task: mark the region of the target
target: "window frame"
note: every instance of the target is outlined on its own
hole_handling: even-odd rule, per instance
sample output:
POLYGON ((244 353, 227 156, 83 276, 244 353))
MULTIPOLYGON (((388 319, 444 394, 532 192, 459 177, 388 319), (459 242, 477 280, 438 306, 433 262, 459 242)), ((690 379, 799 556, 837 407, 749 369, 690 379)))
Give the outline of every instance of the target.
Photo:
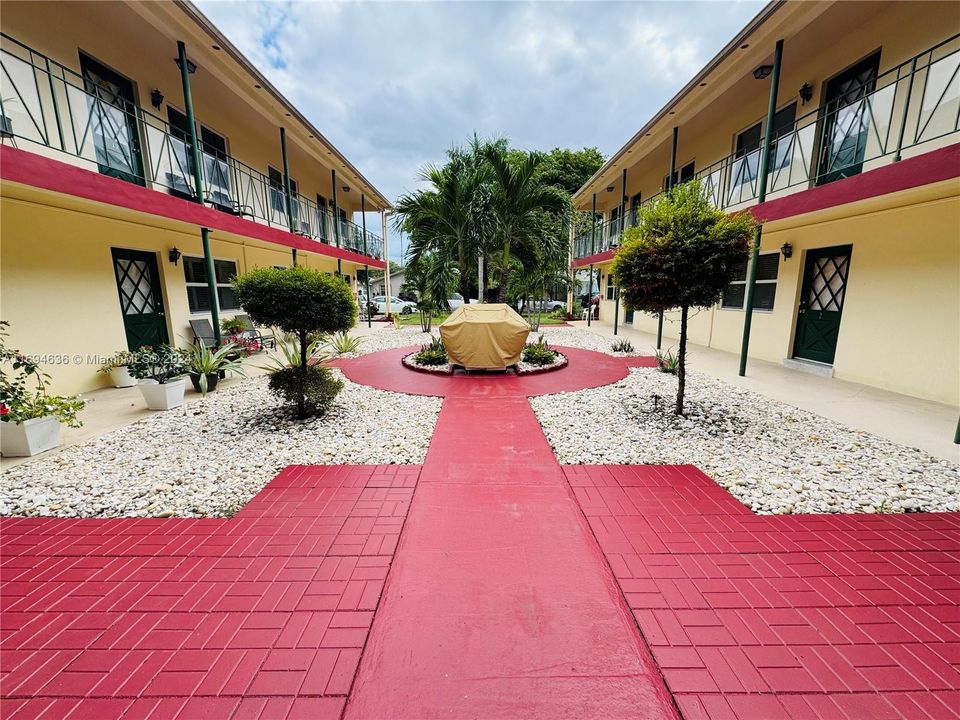
MULTIPOLYGON (((203 256, 198 256, 186 254, 182 255, 184 274, 184 283, 186 288, 197 287, 208 288, 208 283, 204 280, 200 282, 195 282, 187 280, 186 266, 188 261, 199 260, 202 264, 204 276, 206 275, 206 265, 203 256)), ((239 273, 239 263, 237 259, 224 257, 213 257, 215 274, 216 274, 216 262, 228 262, 233 264, 234 268, 234 277, 239 273)), ((188 289, 187 293, 188 307, 188 311, 191 316, 201 316, 210 314, 210 308, 205 310, 201 309, 196 310, 190 307, 190 293, 188 289)), ((238 301, 236 307, 220 307, 220 311, 226 311, 230 312, 242 309, 238 301)), ((224 287, 231 287, 229 282, 223 283, 217 282, 215 277, 215 284, 218 291, 224 287)), ((218 304, 220 299, 218 292, 218 304)))
MULTIPOLYGON (((749 265, 751 256, 747 254, 745 271, 743 280, 735 280, 728 283, 727 288, 731 285, 744 285, 744 295, 740 305, 726 305, 722 295, 718 304, 720 310, 725 310, 739 312, 744 312, 746 303, 746 294, 745 290, 749 275, 749 265)), ((759 308, 754 305, 753 312, 772 313, 775 308, 776 286, 779 280, 780 254, 780 250, 771 250, 759 253, 760 257, 772 255, 777 255, 777 271, 775 279, 756 279, 756 284, 774 285, 774 294, 773 303, 770 308, 759 308)))

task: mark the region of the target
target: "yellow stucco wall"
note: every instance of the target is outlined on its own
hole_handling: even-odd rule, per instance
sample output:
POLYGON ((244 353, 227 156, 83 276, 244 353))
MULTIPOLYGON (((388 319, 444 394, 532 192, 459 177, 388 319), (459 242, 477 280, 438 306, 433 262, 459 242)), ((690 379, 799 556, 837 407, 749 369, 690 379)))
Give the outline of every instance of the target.
MULTIPOLYGON (((11 322, 10 339, 14 346, 31 355, 50 356, 51 362, 46 364, 57 392, 81 392, 105 385, 106 378, 97 375, 96 358, 127 347, 111 256, 111 247, 157 252, 170 343, 186 347, 194 338, 187 322, 193 317, 209 317, 209 313, 189 314, 183 264, 172 265, 166 255, 174 245, 185 255, 203 255, 198 229, 187 226, 175 229, 138 222, 98 214, 98 205, 86 212, 4 196, 0 198, 0 318, 11 322)), ((236 260, 239 272, 255 266, 290 265, 292 256, 287 248, 213 233, 211 247, 215 258, 236 260)), ((329 272, 337 271, 337 260, 330 257, 300 250, 298 263, 329 272)), ((343 262, 342 271, 355 279, 358 265, 343 262)))
MULTIPOLYGON (((796 102, 796 119, 802 119, 818 109, 828 80, 879 49, 881 75, 957 32, 958 15, 955 3, 919 2, 839 2, 828 7, 814 22, 797 30, 784 43, 778 110, 796 102), (811 100, 801 104, 797 90, 807 83, 813 92, 811 100)), ((678 170, 692 161, 699 173, 736 150, 736 135, 765 119, 769 98, 769 81, 756 81, 751 73, 759 62, 735 64, 724 77, 712 79, 706 88, 693 90, 689 101, 678 103, 676 115, 667 118, 648 138, 641 138, 605 181, 595 189, 598 211, 609 220, 612 208, 620 205, 622 168, 628 165, 626 196, 640 192, 644 200, 660 192, 669 167, 672 125, 679 126, 676 165, 678 170), (709 101, 697 99, 709 95, 709 101)), ((904 150, 905 158, 956 141, 956 136, 946 137, 904 150)), ((768 200, 807 189, 805 182, 783 190, 776 186, 768 187, 768 200)), ((900 88, 891 115, 900 118, 905 92, 900 88)), ((578 198, 577 209, 590 210, 592 191, 578 198)), ((866 153, 868 159, 879 156, 875 137, 871 137, 866 153)), ((916 118, 910 117, 906 136, 908 145, 916 130, 916 118)), ((865 163, 864 170, 888 163, 890 157, 865 163)), ((887 117, 879 100, 875 109, 880 123, 887 117)), ((771 62, 773 49, 772 43, 763 62, 771 62)), ((780 184, 787 184, 786 173, 781 173, 780 184)))
MULTIPOLYGON (((177 51, 176 41, 154 27, 132 9, 121 3, 32 1, 4 3, 2 22, 4 32, 76 72, 80 71, 80 51, 132 81, 139 105, 147 112, 166 121, 168 106, 184 111, 179 68, 173 61, 177 51), (161 90, 165 99, 159 111, 151 106, 150 93, 155 88, 161 90)), ((288 155, 291 177, 297 181, 299 193, 312 201, 318 192, 330 200, 332 196, 331 165, 325 165, 299 145, 293 132, 295 123, 276 109, 270 118, 260 109, 246 102, 208 62, 190 77, 196 121, 226 138, 228 153, 266 176, 269 166, 283 171, 278 124, 288 124, 288 155)), ((360 209, 360 195, 355 186, 346 194, 342 186, 354 186, 341 173, 338 183, 338 205, 350 215, 360 209)), ((55 134, 52 103, 45 106, 49 132, 55 134)), ((188 46, 191 59, 208 49, 188 46)))
MULTIPOLYGON (((949 181, 772 223, 764 229, 761 252, 777 251, 785 242, 793 246, 793 257, 780 260, 774 310, 754 312, 749 356, 777 363, 791 357, 806 250, 852 244, 851 263, 834 365, 834 377, 950 404, 960 404, 960 181, 949 181)), ((744 311, 714 307, 690 316, 690 342, 734 353, 741 351, 744 311)), ((664 325, 665 348, 675 345, 679 335, 679 312, 666 313, 664 325)), ((636 312, 632 326, 649 334, 657 331, 657 317, 636 312)), ((613 322, 613 302, 601 301, 601 321, 613 322)), ((602 267, 604 296, 610 263, 602 267)))

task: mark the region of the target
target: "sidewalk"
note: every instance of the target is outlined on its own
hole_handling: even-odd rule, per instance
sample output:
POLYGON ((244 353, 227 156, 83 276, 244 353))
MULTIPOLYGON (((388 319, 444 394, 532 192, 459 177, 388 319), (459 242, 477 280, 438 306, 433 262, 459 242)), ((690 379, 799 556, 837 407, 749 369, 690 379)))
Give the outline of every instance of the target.
MULTIPOLYGON (((935 456, 956 462, 960 457, 960 446, 953 443, 960 408, 832 378, 825 378, 789 369, 781 365, 750 358, 746 378, 738 375, 739 358, 735 354, 688 343, 687 368, 704 372, 736 385, 847 425, 911 447, 919 448, 935 456)), ((628 325, 618 328, 618 337, 630 339, 638 351, 654 351, 657 336, 636 330, 628 325)), ((613 337, 612 325, 594 320, 588 330, 603 336, 613 337)), ((676 348, 677 340, 664 338, 663 349, 676 348)), ((585 321, 576 321, 571 324, 582 329, 588 329, 585 321)))

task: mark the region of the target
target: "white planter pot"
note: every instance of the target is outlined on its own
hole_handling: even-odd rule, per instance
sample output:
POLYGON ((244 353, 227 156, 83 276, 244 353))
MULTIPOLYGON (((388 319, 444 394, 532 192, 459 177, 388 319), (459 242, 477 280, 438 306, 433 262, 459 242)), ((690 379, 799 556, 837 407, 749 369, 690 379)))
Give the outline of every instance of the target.
POLYGON ((22 423, 5 422, 0 424, 0 452, 7 457, 20 457, 31 456, 57 447, 60 442, 60 423, 54 415, 27 420, 22 423))
POLYGON ((185 377, 162 384, 152 380, 141 382, 139 387, 149 409, 154 410, 169 410, 181 406, 184 402, 184 395, 186 384, 185 377))
POLYGON ((131 387, 137 384, 137 380, 131 376, 127 367, 126 366, 122 366, 113 369, 109 372, 112 385, 116 388, 122 388, 131 387))

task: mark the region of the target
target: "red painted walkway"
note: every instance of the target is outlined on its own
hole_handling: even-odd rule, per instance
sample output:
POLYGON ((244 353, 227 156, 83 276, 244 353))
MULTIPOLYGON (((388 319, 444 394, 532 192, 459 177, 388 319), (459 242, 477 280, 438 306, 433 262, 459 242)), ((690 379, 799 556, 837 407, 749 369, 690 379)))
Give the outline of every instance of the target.
POLYGON ((391 574, 345 715, 347 719, 392 718, 676 718, 671 700, 567 484, 525 396, 501 396, 503 378, 449 378, 461 386, 456 395, 446 398, 391 574))

